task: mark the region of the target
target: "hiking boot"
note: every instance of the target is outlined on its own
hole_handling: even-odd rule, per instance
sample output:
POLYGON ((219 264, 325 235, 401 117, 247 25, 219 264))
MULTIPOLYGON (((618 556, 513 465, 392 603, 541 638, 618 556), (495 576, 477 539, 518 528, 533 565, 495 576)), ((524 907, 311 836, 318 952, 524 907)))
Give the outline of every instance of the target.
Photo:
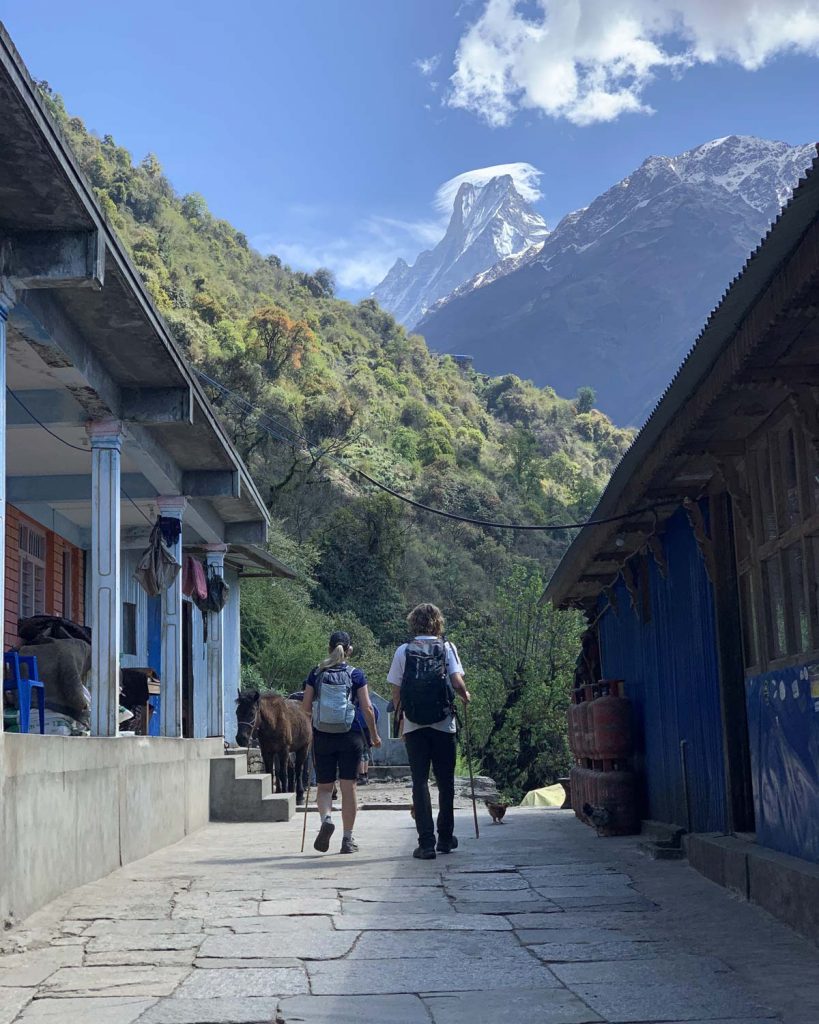
POLYGON ((342 854, 350 854, 358 852, 359 848, 357 843, 353 837, 345 838, 342 841, 340 852, 342 854))
POLYGON ((432 847, 422 847, 418 846, 413 852, 413 857, 416 859, 427 860, 436 859, 436 850, 432 847))
POLYGON ((322 824, 313 845, 315 850, 322 852, 327 852, 330 844, 330 839, 335 830, 335 825, 331 822, 324 821, 322 824))
POLYGON ((436 849, 440 853, 445 854, 449 854, 458 848, 458 838, 454 836, 448 840, 444 840, 439 837, 436 849))

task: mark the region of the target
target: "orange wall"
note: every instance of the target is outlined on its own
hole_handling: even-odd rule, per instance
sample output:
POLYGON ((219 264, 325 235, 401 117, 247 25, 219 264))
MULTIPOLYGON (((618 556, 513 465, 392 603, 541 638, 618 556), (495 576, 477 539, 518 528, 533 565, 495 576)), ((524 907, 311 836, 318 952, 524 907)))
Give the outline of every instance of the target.
POLYGON ((26 521, 45 534, 47 543, 46 568, 46 613, 63 616, 79 623, 84 623, 84 552, 53 532, 46 530, 13 506, 7 505, 6 534, 5 601, 4 650, 18 644, 17 625, 19 613, 19 524, 26 521), (73 551, 73 574, 72 587, 73 609, 63 609, 63 554, 65 550, 73 551))

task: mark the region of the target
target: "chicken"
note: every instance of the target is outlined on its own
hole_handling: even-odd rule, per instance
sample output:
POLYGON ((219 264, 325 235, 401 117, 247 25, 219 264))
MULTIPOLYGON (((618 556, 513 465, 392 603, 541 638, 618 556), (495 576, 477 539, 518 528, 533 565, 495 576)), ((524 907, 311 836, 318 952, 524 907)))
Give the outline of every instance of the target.
POLYGON ((503 819, 509 804, 494 802, 489 800, 484 801, 494 824, 503 824, 503 819))
POLYGON ((596 807, 586 802, 582 808, 583 814, 594 827, 599 835, 602 829, 607 828, 611 822, 611 813, 606 807, 596 807))

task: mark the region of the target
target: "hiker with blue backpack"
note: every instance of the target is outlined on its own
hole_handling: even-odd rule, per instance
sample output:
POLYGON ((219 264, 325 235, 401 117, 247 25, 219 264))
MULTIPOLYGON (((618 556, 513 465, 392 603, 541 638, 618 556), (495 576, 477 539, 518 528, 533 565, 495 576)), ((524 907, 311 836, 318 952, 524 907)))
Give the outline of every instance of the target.
POLYGON ((435 605, 427 603, 416 606, 407 618, 411 639, 396 650, 387 679, 391 685, 394 706, 403 714, 403 734, 412 777, 414 817, 418 834, 418 846, 412 855, 418 859, 436 859, 436 853, 449 854, 459 845, 454 833, 454 791, 457 720, 455 705, 456 693, 466 707, 470 700, 457 650, 444 636, 444 616, 435 605), (429 769, 433 770, 439 794, 436 844, 429 788, 429 769))
POLYGON ((366 677, 361 669, 352 667, 347 661, 353 650, 350 635, 345 631, 336 631, 330 637, 328 657, 311 671, 304 685, 303 708, 313 721, 313 755, 317 785, 317 805, 320 816, 320 828, 313 845, 319 852, 327 852, 335 826, 332 820, 332 794, 337 778, 341 789, 343 836, 340 853, 353 854, 359 849, 353 834, 357 808, 356 783, 365 740, 363 730, 355 727, 357 709, 361 710, 373 747, 381 746, 366 677))

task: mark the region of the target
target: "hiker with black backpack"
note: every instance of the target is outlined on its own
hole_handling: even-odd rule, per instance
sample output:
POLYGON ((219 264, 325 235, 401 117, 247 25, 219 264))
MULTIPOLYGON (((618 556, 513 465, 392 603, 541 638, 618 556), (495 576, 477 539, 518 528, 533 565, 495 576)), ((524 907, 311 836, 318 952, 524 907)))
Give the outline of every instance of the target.
POLYGON ((358 849, 353 832, 357 809, 356 782, 364 741, 362 730, 353 728, 357 707, 361 709, 373 747, 381 746, 365 673, 361 669, 350 666, 347 660, 352 652, 351 638, 346 631, 336 631, 330 637, 328 658, 313 669, 304 684, 303 708, 311 716, 313 727, 313 755, 317 785, 317 805, 320 815, 320 829, 313 845, 319 852, 327 852, 335 826, 332 820, 332 805, 333 791, 337 777, 341 788, 343 836, 340 853, 354 854, 358 849))
POLYGON ((393 704, 403 715, 403 734, 412 776, 414 816, 418 835, 418 846, 412 855, 418 859, 435 859, 437 853, 448 854, 457 848, 458 841, 454 834, 454 790, 457 718, 455 710, 455 694, 466 706, 470 700, 457 650, 444 636, 444 616, 435 605, 427 603, 416 606, 407 617, 411 639, 396 650, 387 679, 392 686, 393 704), (436 845, 428 781, 431 765, 439 793, 436 845))

